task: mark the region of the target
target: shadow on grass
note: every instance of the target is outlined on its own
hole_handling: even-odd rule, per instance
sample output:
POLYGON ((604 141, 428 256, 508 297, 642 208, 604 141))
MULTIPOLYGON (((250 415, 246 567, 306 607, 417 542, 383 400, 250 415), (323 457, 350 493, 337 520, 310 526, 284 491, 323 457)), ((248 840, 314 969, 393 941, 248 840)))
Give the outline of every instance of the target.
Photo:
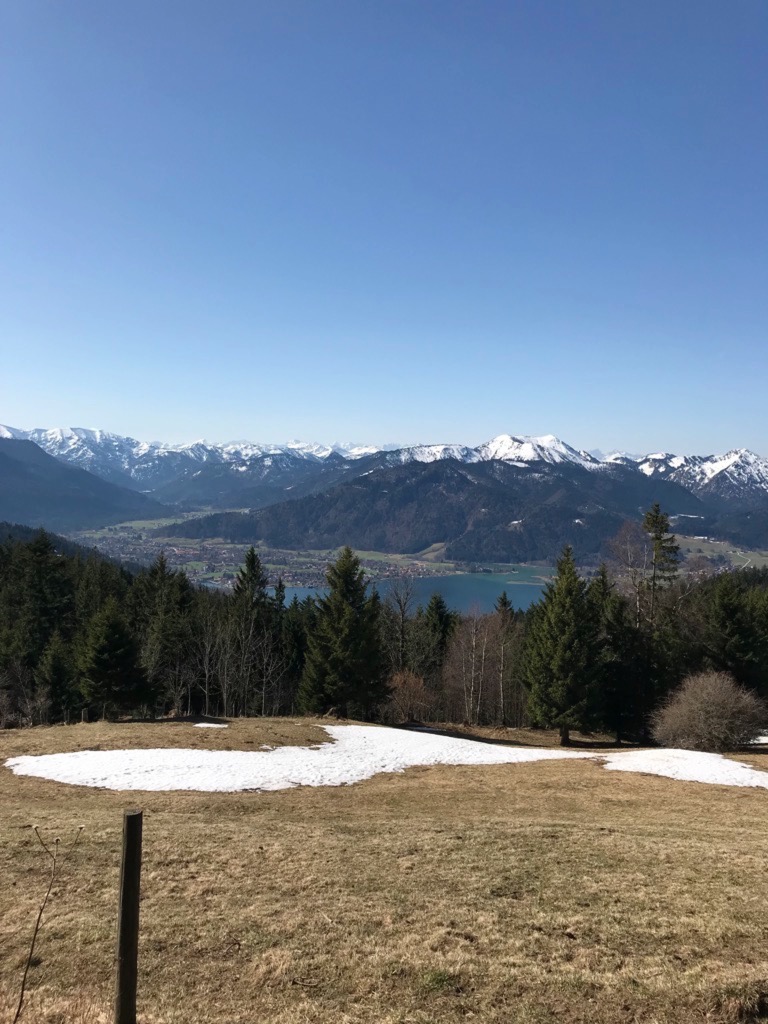
MULTIPOLYGON (((582 737, 578 739, 572 738, 569 744, 565 747, 561 747, 557 744, 544 742, 540 744, 496 736, 484 736, 448 727, 424 725, 415 721, 394 726, 399 729, 467 740, 490 745, 531 749, 616 750, 625 750, 635 748, 640 748, 640 744, 625 741, 620 744, 610 740, 592 739, 582 737)), ((542 732, 542 741, 546 735, 542 732)))
MULTIPOLYGON (((124 718, 113 720, 106 720, 108 724, 120 726, 163 725, 190 724, 195 725, 203 724, 218 725, 231 725, 231 719, 208 716, 192 715, 188 716, 153 718, 124 718)), ((98 724, 99 720, 94 720, 93 724, 98 724)))

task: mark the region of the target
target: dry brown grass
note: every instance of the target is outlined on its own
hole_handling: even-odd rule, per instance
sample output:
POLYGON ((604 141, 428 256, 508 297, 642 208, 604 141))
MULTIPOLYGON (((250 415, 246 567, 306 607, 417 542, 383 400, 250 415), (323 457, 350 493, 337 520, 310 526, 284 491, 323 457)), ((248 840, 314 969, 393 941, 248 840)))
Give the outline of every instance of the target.
MULTIPOLYGON (((18 777, 0 768, 0 1020, 8 1016, 48 868, 30 826, 64 836, 83 823, 85 834, 56 887, 38 944, 25 1020, 53 1024, 98 1024, 109 1019, 122 808, 137 802, 146 809, 139 1017, 148 1024, 273 1022, 277 1024, 424 1024, 460 1021, 602 1024, 625 1022, 745 1022, 767 1019, 768 792, 733 789, 606 771, 597 763, 578 761, 483 767, 415 768, 402 775, 383 775, 351 787, 234 794, 122 794, 18 777)), ((248 748, 263 743, 313 741, 321 735, 311 722, 240 721, 228 730, 199 730, 183 725, 91 725, 0 734, 0 757, 94 747, 177 745, 248 748)), ((767 755, 755 752, 747 759, 762 767, 767 755)))

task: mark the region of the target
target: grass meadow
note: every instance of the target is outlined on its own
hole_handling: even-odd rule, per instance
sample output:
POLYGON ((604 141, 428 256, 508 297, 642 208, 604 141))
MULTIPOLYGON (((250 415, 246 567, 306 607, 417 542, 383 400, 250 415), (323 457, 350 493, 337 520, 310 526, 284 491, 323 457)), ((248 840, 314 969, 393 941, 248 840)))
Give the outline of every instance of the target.
MULTIPOLYGON (((82 839, 62 868, 40 931, 22 1022, 93 1024, 110 1020, 122 810, 136 805, 145 809, 138 1019, 146 1024, 310 1024, 433 1024, 460 1021, 601 1024, 624 1022, 745 1022, 768 1020, 768 792, 689 783, 606 770, 592 761, 554 761, 520 765, 416 768, 346 787, 224 794, 110 792, 20 777, 0 767, 0 1020, 11 1022, 37 909, 48 883, 49 863, 32 829, 66 843, 82 824, 82 839)), ((0 733, 0 757, 84 749, 173 746, 247 750, 262 745, 323 743, 325 735, 311 720, 239 720, 226 730, 199 730, 186 723, 75 725, 0 733)), ((552 744, 548 733, 495 733, 484 736, 511 742, 552 744)), ((755 766, 768 766, 768 755, 758 752, 744 756, 755 766)))

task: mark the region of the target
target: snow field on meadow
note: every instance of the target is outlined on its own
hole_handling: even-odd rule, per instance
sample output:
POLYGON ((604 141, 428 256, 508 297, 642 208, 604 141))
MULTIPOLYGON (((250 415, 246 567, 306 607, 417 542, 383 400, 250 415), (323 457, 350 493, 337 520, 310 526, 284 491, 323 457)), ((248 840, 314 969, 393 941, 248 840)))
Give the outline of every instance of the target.
POLYGON ((608 770, 652 774, 679 780, 745 787, 768 788, 768 773, 714 754, 669 749, 620 751, 607 754, 543 748, 508 747, 425 732, 400 730, 371 726, 322 726, 333 741, 313 747, 284 746, 260 751, 229 751, 174 748, 88 751, 11 758, 5 764, 16 774, 76 785, 116 790, 226 792, 279 790, 299 786, 336 786, 353 784, 381 773, 401 772, 410 767, 440 765, 497 765, 568 759, 599 760, 608 770))

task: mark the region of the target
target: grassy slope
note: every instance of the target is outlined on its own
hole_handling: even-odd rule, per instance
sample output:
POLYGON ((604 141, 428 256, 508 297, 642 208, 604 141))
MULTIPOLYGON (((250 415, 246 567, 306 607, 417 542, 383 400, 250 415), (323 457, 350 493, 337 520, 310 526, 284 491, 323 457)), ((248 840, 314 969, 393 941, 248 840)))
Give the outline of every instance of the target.
MULTIPOLYGON (((294 790, 265 794, 121 794, 19 778, 0 768, 0 874, 0 1017, 6 1019, 12 999, 49 867, 29 826, 37 823, 48 838, 85 826, 84 837, 61 876, 40 936, 26 1021, 77 1023, 106 1020, 110 1002, 121 810, 138 802, 146 809, 139 1018, 146 1022, 368 1022, 422 1024, 472 1019, 493 1022, 717 1022, 759 1020, 749 1009, 768 988, 765 958, 768 794, 610 772, 588 761, 514 766, 418 768, 346 788, 294 790)), ((248 749, 261 743, 312 742, 321 736, 312 723, 239 721, 228 730, 198 730, 183 724, 76 726, 0 734, 0 757, 80 748, 164 745, 248 749)), ((766 755, 753 754, 748 759, 762 767, 766 755)))

